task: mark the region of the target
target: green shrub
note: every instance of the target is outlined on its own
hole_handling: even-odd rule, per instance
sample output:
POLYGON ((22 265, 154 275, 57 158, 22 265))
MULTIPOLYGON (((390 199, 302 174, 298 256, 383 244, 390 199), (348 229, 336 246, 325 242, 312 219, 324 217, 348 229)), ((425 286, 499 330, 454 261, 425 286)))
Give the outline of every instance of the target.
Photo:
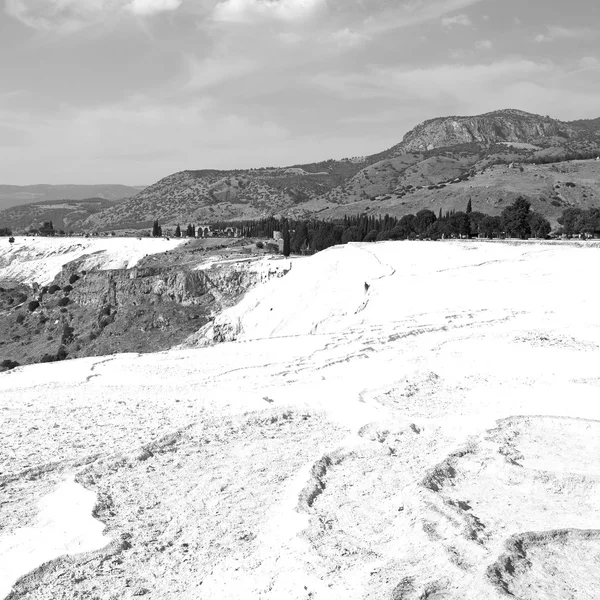
POLYGON ((74 338, 74 328, 70 326, 65 324, 63 328, 63 331, 61 341, 62 344, 67 344, 72 342, 74 338))
POLYGON ((100 329, 104 329, 106 327, 112 322, 110 318, 106 317, 104 317, 99 321, 99 325, 100 329))
POLYGON ((23 323, 25 319, 25 315, 23 313, 19 313, 16 318, 16 322, 19 324, 21 324, 23 323))
POLYGON ((68 305, 69 303, 70 302, 68 297, 63 297, 57 303, 59 307, 64 307, 68 305))
POLYGON ((0 364, 0 368, 2 368, 6 370, 10 370, 19 366, 20 366, 18 362, 8 359, 4 359, 0 364))
POLYGON ((28 305, 28 309, 30 312, 34 312, 38 307, 39 309, 40 304, 38 301, 34 300, 32 301, 30 301, 28 305))
POLYGON ((71 290, 72 292, 73 287, 71 285, 67 285, 62 288, 63 293, 68 294, 71 290))
POLYGON ((78 275, 74 274, 72 274, 69 279, 69 284, 73 284, 79 280, 80 278, 78 275))
POLYGON ((52 284, 48 289, 48 293, 51 294, 51 295, 60 290, 60 286, 56 285, 57 284, 52 284))

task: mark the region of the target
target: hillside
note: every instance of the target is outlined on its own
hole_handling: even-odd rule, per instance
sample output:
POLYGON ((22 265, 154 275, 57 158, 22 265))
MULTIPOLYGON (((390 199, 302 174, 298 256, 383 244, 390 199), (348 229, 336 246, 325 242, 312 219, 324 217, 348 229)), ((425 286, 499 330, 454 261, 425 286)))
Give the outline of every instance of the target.
POLYGON ((4 370, 7 362, 23 365, 37 363, 52 357, 72 358, 107 355, 122 352, 153 352, 168 349, 183 341, 221 309, 234 303, 249 288, 272 277, 283 276, 289 269, 290 261, 242 245, 242 240, 231 240, 231 244, 212 245, 213 240, 157 240, 146 238, 55 238, 31 237, 18 239, 12 244, 0 245, 0 372, 4 370))
POLYGON ((90 216, 101 212, 115 205, 118 201, 99 198, 90 198, 82 200, 60 200, 36 202, 11 207, 0 212, 0 227, 9 227, 14 231, 27 231, 32 228, 39 228, 44 222, 52 221, 55 230, 74 231, 81 231, 84 223, 90 216))
MULTIPOLYGON (((474 210, 497 216, 520 195, 530 200, 533 210, 542 214, 554 225, 564 209, 569 207, 584 208, 600 206, 600 161, 582 160, 544 164, 531 164, 525 163, 510 169, 508 165, 491 165, 471 173, 468 177, 454 178, 456 160, 449 163, 439 158, 437 163, 424 182, 423 170, 424 162, 406 173, 405 180, 418 180, 417 184, 402 184, 390 192, 384 192, 386 166, 382 165, 379 172, 375 168, 370 180, 373 196, 361 199, 354 195, 350 202, 319 210, 320 218, 338 218, 352 214, 388 214, 399 217, 408 213, 416 214, 420 210, 425 208, 435 211, 464 210, 470 198, 474 210)), ((315 201, 312 206, 318 210, 319 201, 315 201)))
POLYGON ((585 208, 598 205, 600 197, 600 163, 592 162, 600 153, 600 119, 565 122, 516 110, 504 110, 472 117, 446 117, 429 120, 408 132, 400 143, 376 155, 288 167, 225 171, 205 170, 179 172, 166 177, 128 199, 72 221, 71 228, 87 231, 110 231, 128 229, 149 229, 155 218, 168 228, 180 224, 263 218, 272 215, 329 218, 365 212, 398 216, 428 208, 436 211, 463 208, 470 197, 475 209, 497 214, 518 195, 526 195, 535 209, 554 223, 564 208, 574 206, 585 208), (568 190, 563 186, 568 182, 576 184, 568 190))
POLYGON ((149 226, 156 217, 166 224, 193 222, 201 223, 242 218, 251 219, 284 212, 291 207, 302 204, 311 198, 318 197, 335 188, 360 171, 363 164, 349 161, 328 161, 324 163, 278 168, 226 171, 185 171, 171 175, 150 186, 132 198, 88 219, 84 226, 94 229, 102 230, 132 227, 137 228, 149 226))
MULTIPOLYGON (((19 367, 0 374, 0 486, 0 598, 15 600, 127 599, 270 600, 410 600, 595 599, 600 585, 600 488, 599 317, 595 293, 584 293, 600 260, 599 245, 447 241, 442 243, 392 242, 339 246, 306 258, 293 258, 290 273, 253 288, 238 304, 221 312, 181 348, 153 354, 119 354, 19 367)), ((90 270, 72 285, 73 304, 102 303, 102 296, 93 293, 102 273, 90 270)), ((178 250, 164 240, 145 240, 145 251, 178 250)), ((42 329, 67 316, 46 299, 49 318, 42 329)), ((142 310, 162 311, 159 299, 148 294, 142 310)), ((32 331, 35 312, 22 323, 32 331)), ((127 290, 117 281, 117 296, 127 290)))
POLYGON ((144 188, 114 184, 92 185, 56 185, 41 184, 37 185, 20 186, 10 185, 0 185, 0 210, 14 206, 18 206, 34 202, 45 202, 57 200, 81 200, 91 198, 98 198, 106 200, 118 200, 133 196, 144 188))

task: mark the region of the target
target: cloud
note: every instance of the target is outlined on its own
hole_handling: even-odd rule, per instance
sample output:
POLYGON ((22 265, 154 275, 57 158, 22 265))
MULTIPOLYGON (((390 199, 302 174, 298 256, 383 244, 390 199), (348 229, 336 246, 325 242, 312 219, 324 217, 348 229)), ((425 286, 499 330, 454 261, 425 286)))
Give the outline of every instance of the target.
POLYGON ((366 34, 360 33, 347 28, 336 31, 331 35, 336 44, 342 47, 346 47, 357 46, 370 39, 366 34))
POLYGON ((68 33, 78 31, 96 23, 103 23, 109 19, 126 15, 149 16, 163 12, 176 10, 181 4, 182 0, 6 0, 6 12, 26 25, 39 30, 50 30, 68 33))
POLYGON ((587 56, 580 59, 579 64, 580 68, 585 70, 590 69, 600 69, 600 59, 595 57, 587 56))
MULTIPOLYGON (((467 102, 485 95, 496 96, 501 89, 505 92, 513 86, 552 72, 552 65, 521 59, 494 62, 487 64, 482 63, 470 65, 448 64, 415 69, 388 67, 372 67, 362 74, 338 75, 319 75, 314 78, 314 83, 347 98, 392 98, 405 100, 411 103, 418 101, 448 103, 467 102)), ((512 102, 515 98, 507 96, 512 102)))
POLYGON ((285 21, 293 21, 305 19, 313 15, 327 4, 324 0, 221 0, 216 6, 213 13, 214 21, 231 22, 243 22, 267 19, 273 19, 285 21))
POLYGON ((492 41, 488 39, 483 39, 485 40, 480 40, 475 43, 475 48, 479 50, 491 50, 493 46, 493 45, 492 41))
POLYGON ((533 40, 538 43, 550 42, 559 39, 579 39, 587 37, 590 33, 589 29, 581 28, 568 28, 560 26, 548 26, 546 33, 539 33, 533 40))
POLYGON ((145 16, 156 14, 162 12, 176 10, 181 4, 183 0, 132 0, 125 8, 134 14, 145 16))
POLYGON ((186 56, 187 80, 183 87, 184 91, 190 91, 210 88, 247 75, 259 69, 261 65, 259 61, 253 58, 246 58, 240 57, 237 61, 230 58, 208 58, 199 60, 193 56, 186 56))
POLYGON ((464 14, 459 14, 461 15, 457 15, 450 17, 446 17, 442 18, 442 25, 445 27, 451 27, 456 25, 461 26, 471 26, 472 22, 468 15, 464 14))
POLYGON ((347 103, 352 100, 365 102, 373 107, 393 105, 410 108, 413 114, 420 112, 426 118, 450 114, 478 114, 501 108, 516 108, 540 114, 549 114, 564 119, 575 119, 597 114, 597 99, 600 92, 600 80, 572 70, 572 66, 561 66, 548 61, 535 61, 522 58, 471 64, 448 64, 419 68, 373 66, 359 74, 346 74, 334 73, 318 75, 313 78, 313 83, 328 91, 333 96, 342 96, 347 103))
MULTIPOLYGON (((193 99, 186 103, 168 104, 140 95, 122 101, 95 108, 79 108, 64 106, 59 116, 50 119, 40 118, 33 120, 27 115, 7 115, 22 131, 21 136, 27 136, 27 146, 4 148, 0 145, 0 159, 3 171, 9 173, 25 161, 37 178, 58 181, 80 177, 106 179, 151 182, 169 173, 187 168, 218 167, 237 162, 242 166, 260 166, 263 161, 275 162, 278 153, 294 151, 287 130, 268 118, 253 118, 228 110, 215 103, 193 99), (123 161, 123 154, 132 157, 131 161, 123 161), (31 153, 35 147, 35 158, 31 153)), ((0 111, 0 131, 4 134, 2 113, 0 111)), ((13 143, 18 143, 20 138, 15 134, 13 143)))

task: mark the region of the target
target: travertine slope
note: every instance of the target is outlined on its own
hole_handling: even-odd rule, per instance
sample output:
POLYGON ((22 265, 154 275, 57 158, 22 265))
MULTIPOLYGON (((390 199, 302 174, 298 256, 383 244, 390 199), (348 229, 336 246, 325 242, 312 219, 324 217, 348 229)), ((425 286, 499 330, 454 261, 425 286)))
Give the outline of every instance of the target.
POLYGON ((595 289, 589 278, 599 260, 600 247, 550 244, 392 242, 335 248, 295 262, 287 275, 257 288, 192 341, 212 342, 218 329, 231 341, 152 355, 121 355, 28 367, 0 375, 0 484, 5 501, 0 507, 0 586, 13 587, 10 600, 91 598, 264 599, 405 599, 482 600, 597 597, 600 542, 599 384, 600 328, 595 289), (71 479, 98 496, 92 521, 83 527, 81 543, 97 544, 80 555, 65 540, 64 553, 15 582, 23 572, 1 570, 19 550, 26 526, 51 548, 60 547, 60 534, 49 543, 38 503, 71 479), (103 522, 108 543, 97 538, 97 521, 103 522))

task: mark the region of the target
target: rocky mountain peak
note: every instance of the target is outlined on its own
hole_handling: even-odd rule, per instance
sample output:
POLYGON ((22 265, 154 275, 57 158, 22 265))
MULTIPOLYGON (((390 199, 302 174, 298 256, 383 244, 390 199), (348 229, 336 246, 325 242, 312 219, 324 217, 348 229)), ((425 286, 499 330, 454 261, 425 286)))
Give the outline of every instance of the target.
POLYGON ((506 142, 534 143, 542 138, 548 139, 554 137, 569 139, 577 136, 577 132, 571 125, 546 117, 514 109, 504 109, 476 116, 461 116, 443 117, 425 121, 406 134, 400 146, 403 151, 419 151, 468 143, 477 143, 490 144, 506 142))

